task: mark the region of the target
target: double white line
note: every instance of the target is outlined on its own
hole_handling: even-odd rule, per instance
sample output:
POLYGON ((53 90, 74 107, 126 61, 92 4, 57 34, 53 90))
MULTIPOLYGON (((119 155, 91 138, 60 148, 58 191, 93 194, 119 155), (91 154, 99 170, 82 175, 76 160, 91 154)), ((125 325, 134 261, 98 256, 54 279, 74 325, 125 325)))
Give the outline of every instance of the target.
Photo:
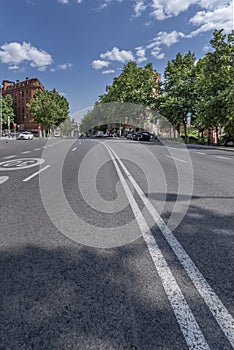
POLYGON ((164 222, 157 211, 145 195, 114 150, 109 146, 104 143, 102 143, 107 149, 112 160, 131 207, 143 236, 156 268, 167 296, 169 300, 182 332, 189 348, 196 350, 209 350, 210 348, 202 332, 171 271, 141 211, 138 206, 128 185, 123 175, 125 174, 144 204, 170 246, 173 250, 182 265, 193 283, 208 307, 233 348, 234 348, 234 320, 230 314, 193 262, 171 231, 164 222))

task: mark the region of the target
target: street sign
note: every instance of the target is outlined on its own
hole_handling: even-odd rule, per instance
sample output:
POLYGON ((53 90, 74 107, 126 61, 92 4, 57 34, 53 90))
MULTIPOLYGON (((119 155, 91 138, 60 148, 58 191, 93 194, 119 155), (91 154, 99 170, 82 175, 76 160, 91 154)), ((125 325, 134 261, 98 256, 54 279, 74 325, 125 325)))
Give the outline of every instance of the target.
POLYGON ((187 116, 187 127, 190 127, 191 125, 191 115, 189 116, 187 116))

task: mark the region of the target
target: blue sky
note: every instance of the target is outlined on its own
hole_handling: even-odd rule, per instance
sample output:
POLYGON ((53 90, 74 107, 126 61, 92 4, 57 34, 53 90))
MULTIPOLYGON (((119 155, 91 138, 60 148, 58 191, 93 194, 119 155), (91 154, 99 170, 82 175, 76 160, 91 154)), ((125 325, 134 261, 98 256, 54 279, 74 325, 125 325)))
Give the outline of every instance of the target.
POLYGON ((227 33, 233 29, 233 10, 232 1, 224 0, 55 0, 0 0, 0 80, 6 79, 11 80, 38 77, 47 89, 55 88, 68 99, 72 117, 78 112, 93 105, 99 95, 105 93, 105 86, 112 83, 113 78, 119 75, 124 64, 131 60, 135 60, 141 67, 151 61, 156 70, 162 74, 168 61, 174 58, 178 52, 184 53, 191 49, 198 59, 211 49, 209 43, 214 29, 224 28, 227 33))

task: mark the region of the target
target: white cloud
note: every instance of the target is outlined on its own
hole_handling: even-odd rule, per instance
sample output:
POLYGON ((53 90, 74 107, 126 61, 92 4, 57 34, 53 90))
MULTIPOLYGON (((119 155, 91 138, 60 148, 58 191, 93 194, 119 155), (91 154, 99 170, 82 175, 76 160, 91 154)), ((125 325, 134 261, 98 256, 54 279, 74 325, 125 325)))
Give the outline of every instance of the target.
POLYGON ((137 47, 136 50, 136 55, 138 58, 137 57, 137 62, 140 63, 147 61, 146 52, 146 50, 142 47, 137 47))
POLYGON ((232 2, 228 1, 229 0, 198 0, 198 3, 201 8, 212 10, 216 10, 215 9, 224 7, 232 2))
POLYGON ((187 36, 189 37, 193 37, 203 32, 211 31, 217 29, 224 29, 225 32, 229 32, 233 29, 232 6, 230 3, 229 5, 224 7, 220 7, 212 11, 205 11, 205 10, 197 12, 189 21, 191 23, 196 26, 200 27, 193 31, 187 36))
POLYGON ((175 16, 176 16, 180 13, 188 9, 191 5, 195 4, 199 0, 176 0, 172 1, 164 0, 152 0, 151 5, 152 10, 151 15, 157 19, 159 20, 163 20, 170 17, 175 16))
POLYGON ((165 55, 165 54, 161 52, 161 48, 156 48, 158 47, 154 48, 151 52, 151 55, 155 58, 159 60, 164 59, 165 55))
POLYGON ((142 13, 147 7, 144 0, 136 0, 134 1, 133 10, 133 16, 135 17, 139 17, 142 13))
POLYGON ((19 70, 20 67, 16 65, 11 65, 13 66, 9 66, 8 69, 11 70, 19 70))
POLYGON ((103 68, 108 67, 110 64, 110 62, 106 61, 98 60, 94 60, 91 65, 92 65, 92 66, 95 70, 99 70, 103 68))
POLYGON ((178 32, 174 30, 175 31, 169 32, 171 33, 165 32, 159 32, 155 38, 153 39, 151 43, 147 45, 145 49, 151 50, 151 55, 155 58, 159 60, 164 59, 165 55, 165 54, 161 52, 162 50, 162 46, 166 46, 169 47, 178 42, 181 37, 185 37, 185 36, 182 32, 178 32))
POLYGON ((68 4, 69 2, 69 0, 58 0, 58 3, 64 4, 68 4))
POLYGON ((212 48, 208 45, 204 45, 206 46, 203 46, 202 50, 205 52, 207 52, 212 48))
POLYGON ((164 45, 168 47, 169 47, 179 41, 179 38, 184 37, 186 36, 181 32, 178 32, 174 30, 175 31, 169 32, 171 33, 163 32, 159 32, 155 38, 153 39, 151 43, 146 46, 147 49, 157 49, 157 50, 161 51, 160 45, 164 45))
POLYGON ((44 70, 54 62, 51 55, 45 51, 32 46, 30 43, 25 43, 21 44, 16 42, 6 43, 0 47, 0 61, 7 64, 12 65, 18 65, 24 61, 28 61, 32 67, 38 68, 40 71, 44 70))
POLYGON ((115 73, 115 70, 109 69, 111 70, 106 70, 102 71, 102 74, 111 74, 115 73))
POLYGON ((116 47, 114 47, 111 51, 107 51, 107 52, 100 55, 100 58, 103 59, 107 59, 111 61, 116 61, 124 63, 125 62, 132 60, 134 60, 134 57, 131 51, 121 50, 120 50, 116 47))
POLYGON ((64 63, 66 64, 62 64, 58 65, 57 69, 60 70, 64 70, 69 69, 73 66, 72 65, 71 63, 64 63))

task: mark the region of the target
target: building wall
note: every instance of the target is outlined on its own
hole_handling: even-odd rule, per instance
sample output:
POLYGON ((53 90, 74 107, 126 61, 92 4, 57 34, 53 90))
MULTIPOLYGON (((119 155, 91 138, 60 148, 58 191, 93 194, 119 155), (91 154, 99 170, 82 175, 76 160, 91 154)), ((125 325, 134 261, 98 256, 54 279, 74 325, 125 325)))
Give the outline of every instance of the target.
POLYGON ((23 81, 18 81, 14 82, 5 80, 3 81, 2 96, 11 95, 13 101, 14 107, 16 114, 16 119, 15 121, 17 125, 17 130, 21 131, 23 130, 38 131, 38 125, 33 118, 29 113, 26 106, 34 95, 36 90, 44 91, 44 87, 41 83, 37 78, 29 79, 27 78, 23 81))

